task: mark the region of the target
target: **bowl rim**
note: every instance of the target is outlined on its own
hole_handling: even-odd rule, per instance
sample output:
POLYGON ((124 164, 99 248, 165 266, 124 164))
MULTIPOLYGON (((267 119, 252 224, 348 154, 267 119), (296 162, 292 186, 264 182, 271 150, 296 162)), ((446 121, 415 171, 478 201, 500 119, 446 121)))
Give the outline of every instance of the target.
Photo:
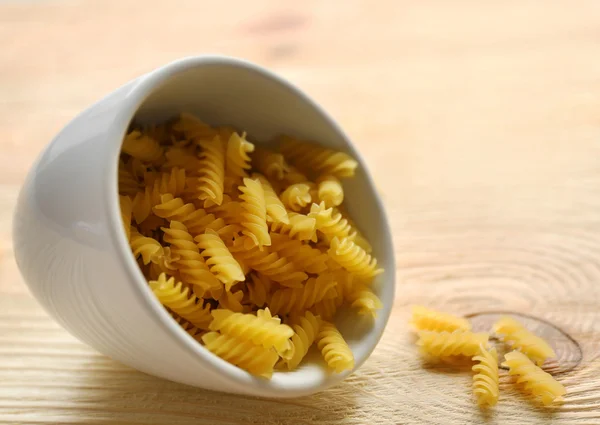
MULTIPOLYGON (((232 387, 250 389, 245 393, 268 397, 291 397, 308 395, 325 389, 340 382, 347 376, 357 370, 369 357, 379 342, 390 318, 395 290, 395 264, 389 265, 391 269, 386 271, 389 277, 382 285, 391 285, 392 300, 382 300, 384 307, 377 314, 382 316, 383 324, 371 347, 361 358, 356 360, 354 369, 338 374, 330 374, 319 380, 305 380, 293 386, 283 385, 276 378, 277 371, 273 378, 268 380, 257 377, 218 357, 196 341, 175 322, 149 288, 147 282, 133 256, 125 234, 122 229, 118 187, 118 161, 121 149, 122 140, 133 118, 146 99, 170 79, 176 75, 194 68, 215 65, 226 65, 259 74, 279 84, 318 112, 332 129, 342 137, 348 149, 353 156, 366 171, 366 165, 364 159, 338 124, 324 109, 301 90, 280 76, 250 61, 222 55, 201 55, 186 57, 173 61, 155 69, 133 81, 114 120, 111 131, 114 141, 109 148, 111 161, 108 167, 107 191, 106 195, 110 228, 109 239, 129 277, 130 283, 142 302, 145 309, 149 309, 163 328, 174 337, 179 346, 220 373, 220 379, 232 387)), ((388 229, 388 235, 384 235, 386 248, 391 250, 391 257, 394 263, 394 252, 389 223, 381 198, 376 194, 376 208, 381 212, 384 228, 388 229)), ((376 187, 369 172, 365 172, 364 176, 372 188, 376 187)))

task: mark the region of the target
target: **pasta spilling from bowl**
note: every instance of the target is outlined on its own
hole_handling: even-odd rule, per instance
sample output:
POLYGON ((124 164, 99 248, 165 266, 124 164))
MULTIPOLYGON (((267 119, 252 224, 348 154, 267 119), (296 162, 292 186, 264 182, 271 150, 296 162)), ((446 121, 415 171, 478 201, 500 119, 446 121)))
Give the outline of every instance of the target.
POLYGON ((345 210, 342 179, 354 176, 358 163, 346 153, 333 151, 311 143, 283 137, 277 151, 253 144, 244 134, 227 127, 211 127, 192 115, 183 113, 176 119, 150 128, 134 129, 125 136, 119 163, 119 192, 122 218, 131 249, 152 291, 183 330, 217 356, 255 375, 269 378, 275 370, 296 369, 313 345, 331 370, 337 373, 354 368, 354 355, 333 321, 338 309, 345 304, 359 315, 374 316, 383 305, 372 289, 373 279, 383 271, 371 254, 372 248, 345 210))

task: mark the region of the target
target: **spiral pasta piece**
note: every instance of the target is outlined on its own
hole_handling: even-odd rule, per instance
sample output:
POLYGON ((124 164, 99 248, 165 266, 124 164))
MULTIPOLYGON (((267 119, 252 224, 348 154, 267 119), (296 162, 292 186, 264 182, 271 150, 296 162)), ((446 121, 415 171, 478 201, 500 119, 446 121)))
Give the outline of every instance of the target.
POLYGON ((562 401, 562 396, 566 394, 566 390, 564 386, 553 378, 549 373, 545 372, 539 367, 534 364, 524 353, 513 351, 505 354, 505 360, 501 365, 509 368, 509 374, 518 376, 517 383, 524 384, 524 389, 532 394, 545 405, 549 405, 555 402, 562 401))
POLYGON ((318 187, 317 194, 318 202, 323 202, 326 208, 335 207, 341 205, 344 199, 344 191, 340 181, 335 176, 329 175, 325 175, 316 180, 318 187))
POLYGON ((267 220, 274 222, 280 222, 288 225, 290 222, 287 211, 283 203, 274 190, 267 178, 255 172, 251 177, 258 180, 262 186, 264 192, 267 216, 267 220))
POLYGON ((321 232, 330 239, 336 237, 341 239, 352 236, 348 239, 353 240, 355 234, 351 233, 352 227, 348 221, 342 217, 342 214, 338 212, 334 213, 333 208, 326 208, 325 203, 323 201, 319 204, 312 203, 308 216, 314 218, 316 223, 316 229, 321 232))
POLYGON ((246 136, 245 132, 241 137, 238 133, 233 132, 228 139, 226 154, 226 167, 225 169, 226 177, 229 181, 230 191, 241 182, 244 177, 248 177, 248 172, 251 168, 251 159, 249 154, 253 152, 255 148, 254 144, 246 140, 246 136))
POLYGON ((289 166, 286 162, 282 154, 277 153, 265 148, 263 148, 256 146, 252 158, 252 163, 255 168, 269 179, 279 181, 283 179, 285 175, 289 170, 289 166))
POLYGON ((244 314, 222 309, 216 309, 211 312, 213 317, 212 321, 209 328, 213 331, 219 331, 221 334, 233 336, 243 341, 250 341, 265 348, 273 348, 280 353, 290 349, 290 339, 294 333, 293 329, 274 318, 266 318, 262 315, 244 314))
POLYGON ((161 196, 168 193, 176 196, 184 190, 186 178, 184 169, 173 168, 170 172, 157 175, 146 175, 145 179, 148 185, 143 192, 138 192, 133 201, 133 217, 138 224, 142 223, 150 216, 153 208, 161 202, 161 196))
POLYGON ((287 187, 280 196, 282 203, 290 210, 296 212, 300 211, 311 202, 312 198, 310 193, 312 188, 312 183, 296 183, 298 184, 293 184, 287 187))
POLYGON ((152 238, 141 235, 135 226, 130 226, 130 244, 134 257, 137 258, 141 256, 144 265, 146 265, 155 260, 164 253, 162 245, 156 240, 152 238))
POLYGON ((412 317, 411 324, 415 330, 447 331, 451 332, 458 330, 467 331, 471 330, 471 325, 468 320, 450 314, 428 309, 422 306, 412 306, 412 317))
POLYGON ((371 289, 363 285, 356 285, 349 293, 345 294, 345 298, 350 302, 352 308, 358 309, 358 314, 363 315, 371 315, 374 319, 377 315, 377 311, 384 307, 379 298, 375 295, 371 289))
POLYGON ((129 154, 131 157, 139 159, 146 162, 153 162, 159 160, 163 155, 163 150, 157 141, 147 135, 143 134, 139 130, 134 130, 126 135, 121 148, 122 152, 129 154))
POLYGON ((266 378, 270 378, 272 374, 275 364, 279 357, 276 351, 258 346, 248 341, 242 341, 237 338, 226 335, 222 335, 217 332, 210 332, 201 337, 207 349, 223 359, 255 375, 266 378))
POLYGON ((474 356, 478 353, 480 346, 487 347, 489 335, 486 333, 475 333, 467 331, 444 332, 424 331, 418 331, 419 340, 416 345, 420 346, 423 352, 434 356, 443 357, 458 355, 468 356, 470 357, 474 356))
POLYGON ((289 224, 286 224, 282 222, 277 222, 271 223, 271 232, 289 235, 290 238, 304 241, 313 240, 316 236, 316 220, 303 214, 288 212, 289 224))
POLYGON ((479 351, 472 359, 478 363, 471 368, 476 373, 473 377, 473 392, 477 399, 478 404, 482 407, 492 406, 496 406, 499 396, 499 384, 498 357, 495 347, 488 351, 481 345, 479 351))
POLYGON ((229 248, 233 255, 254 270, 259 272, 282 285, 288 287, 300 287, 304 281, 308 278, 307 274, 301 271, 297 270, 296 266, 285 258, 280 256, 275 252, 270 252, 269 247, 263 247, 262 250, 257 247, 247 249, 246 237, 234 239, 232 244, 229 248))
POLYGON ((281 153, 293 164, 304 169, 311 169, 322 174, 332 175, 336 177, 353 177, 359 163, 347 154, 342 152, 336 152, 330 149, 324 148, 315 144, 307 142, 303 142, 287 137, 283 137, 280 147, 281 153))
POLYGON ((331 240, 331 246, 328 253, 331 258, 344 268, 360 277, 368 278, 373 277, 383 272, 382 268, 377 268, 377 260, 373 258, 353 242, 345 238, 340 241, 336 236, 331 240))
POLYGON ((315 278, 309 278, 303 286, 299 288, 292 288, 278 289, 272 293, 268 305, 273 314, 283 315, 308 309, 326 297, 335 297, 336 292, 331 290, 336 286, 336 282, 331 274, 323 274, 315 278))
POLYGON ((271 245, 271 241, 266 220, 266 207, 264 191, 260 182, 249 178, 243 178, 244 185, 238 188, 242 193, 240 197, 244 211, 241 224, 244 228, 242 234, 248 236, 252 242, 249 247, 253 245, 260 248, 271 245))
POLYGON ((187 230, 186 226, 179 222, 175 221, 171 221, 170 228, 162 228, 164 235, 164 241, 170 244, 171 251, 180 258, 176 263, 183 278, 189 284, 197 286, 194 291, 202 295, 208 291, 212 294, 218 294, 223 288, 222 284, 210 271, 202 256, 200 255, 198 247, 194 241, 192 236, 187 230))
POLYGON ((158 280, 149 282, 150 287, 160 302, 174 312, 197 327, 203 329, 207 329, 212 319, 209 306, 202 307, 202 300, 198 299, 195 295, 191 294, 188 288, 184 287, 180 281, 176 283, 174 278, 167 279, 163 272, 158 280))
POLYGON ((510 344, 513 349, 518 349, 529 357, 540 367, 546 359, 556 357, 555 352, 546 341, 529 331, 519 322, 509 317, 505 316, 500 319, 494 326, 494 332, 500 335, 504 341, 510 344))
POLYGON ((197 143, 202 149, 200 157, 200 166, 196 183, 194 189, 199 200, 203 201, 205 207, 214 204, 221 205, 223 198, 225 170, 225 146, 220 137, 216 136, 211 140, 201 140, 197 143))
POLYGON ((335 325, 326 321, 322 321, 317 338, 317 346, 320 351, 328 366, 338 374, 346 370, 352 370, 354 367, 354 357, 352 351, 335 325))
POLYGON ((205 234, 198 235, 194 239, 197 243, 198 247, 202 250, 201 255, 206 258, 206 263, 209 267, 210 271, 225 285, 225 290, 230 291, 231 287, 237 282, 245 280, 245 276, 240 265, 234 258, 218 234, 218 233, 211 229, 207 229, 205 234))
POLYGON ((284 257, 296 265, 297 269, 313 274, 319 274, 325 272, 328 268, 327 261, 329 257, 318 249, 311 246, 300 241, 292 239, 287 235, 271 233, 272 242, 271 251, 276 252, 282 257, 284 257))
POLYGON ((290 322, 294 332, 291 338, 292 354, 289 359, 285 359, 283 362, 289 370, 295 369, 306 355, 316 338, 320 329, 321 319, 309 311, 307 311, 301 316, 297 316, 290 322))

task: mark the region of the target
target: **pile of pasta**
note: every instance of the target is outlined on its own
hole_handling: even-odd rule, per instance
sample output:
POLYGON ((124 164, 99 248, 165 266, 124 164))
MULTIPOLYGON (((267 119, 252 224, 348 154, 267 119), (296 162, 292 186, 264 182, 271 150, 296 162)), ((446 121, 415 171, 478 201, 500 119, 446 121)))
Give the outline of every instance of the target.
MULTIPOLYGON (((495 347, 489 347, 489 334, 471 332, 471 325, 468 320, 445 313, 431 310, 421 306, 413 306, 411 325, 418 335, 417 343, 425 355, 437 357, 451 362, 461 356, 471 358, 476 364, 471 368, 475 373, 473 377, 473 392, 480 407, 496 406, 499 396, 499 376, 498 355, 495 347)), ((541 368, 545 361, 556 356, 554 351, 548 343, 528 330, 521 323, 510 317, 506 316, 499 319, 494 325, 492 332, 513 350, 505 354, 502 366, 507 367, 509 375, 517 376, 516 382, 520 384, 538 400, 547 405, 561 401, 567 389, 541 368)))
POLYGON ((282 137, 277 151, 253 144, 244 134, 227 127, 211 127, 191 114, 182 115, 161 125, 131 129, 122 144, 118 175, 121 212, 126 234, 133 253, 154 294, 186 332, 216 355, 254 375, 269 378, 275 369, 291 370, 296 369, 311 347, 315 344, 329 368, 337 373, 354 368, 353 353, 332 320, 342 304, 357 310, 357 314, 374 316, 383 305, 372 290, 372 280, 383 271, 371 255, 371 247, 344 210, 344 190, 340 180, 354 176, 358 163, 346 153, 333 151, 308 142, 282 137))

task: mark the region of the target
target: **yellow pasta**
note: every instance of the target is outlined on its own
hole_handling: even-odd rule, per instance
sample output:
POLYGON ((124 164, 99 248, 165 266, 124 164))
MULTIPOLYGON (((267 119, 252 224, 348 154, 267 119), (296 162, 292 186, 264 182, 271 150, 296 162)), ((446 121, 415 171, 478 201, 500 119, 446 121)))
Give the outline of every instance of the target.
POLYGON ((132 157, 147 162, 151 162, 159 160, 163 155, 164 151, 156 140, 147 135, 141 133, 140 131, 135 130, 126 135, 121 148, 122 152, 128 154, 132 157))
MULTIPOLYGON (((344 197, 344 191, 340 181, 335 177, 331 175, 325 175, 317 179, 318 188, 317 193, 318 203, 323 202, 326 208, 336 207, 342 204, 344 197)), ((314 199, 313 202, 317 202, 314 199)))
POLYGON ((188 288, 184 287, 181 282, 176 283, 174 278, 167 279, 165 274, 161 274, 158 280, 149 282, 150 287, 161 303, 180 316, 195 326, 202 329, 206 329, 211 321, 212 317, 208 306, 202 307, 202 300, 198 299, 195 295, 191 294, 188 288))
POLYGON ((230 192, 236 186, 240 184, 243 177, 248 177, 248 172, 251 168, 250 163, 251 159, 249 155, 255 148, 253 144, 246 140, 245 132, 241 137, 238 133, 233 132, 228 139, 226 153, 226 166, 225 170, 228 189, 227 192, 230 192))
POLYGON ((180 257, 177 263, 181 275, 187 283, 194 285, 198 287, 198 292, 203 296, 208 291, 219 294, 222 289, 222 284, 210 271, 202 256, 200 255, 198 247, 194 241, 192 235, 188 233, 187 228, 181 223, 176 221, 172 221, 169 228, 162 228, 165 242, 169 243, 171 248, 172 252, 180 257))
POLYGON ((211 331, 218 331, 223 334, 232 336, 244 341, 250 341, 265 348, 273 348, 280 353, 284 352, 290 349, 290 339, 294 333, 293 329, 286 325, 281 323, 279 319, 271 317, 267 318, 259 314, 244 314, 222 309, 216 309, 211 312, 213 319, 209 327, 211 331))
POLYGON ((159 241, 152 238, 141 235, 135 227, 130 227, 130 245, 134 256, 137 258, 141 256, 143 263, 147 265, 152 261, 155 261, 159 256, 163 254, 163 248, 159 241))
POLYGON ((340 373, 346 370, 352 370, 354 367, 354 358, 353 353, 335 325, 324 320, 321 324, 317 339, 317 345, 329 367, 333 369, 336 373, 340 373))
POLYGON ((277 153, 265 148, 262 148, 257 146, 252 156, 252 164, 257 170, 269 179, 277 181, 281 181, 290 169, 282 154, 277 153))
POLYGON ((288 137, 283 137, 280 149, 283 154, 292 164, 305 169, 313 169, 322 174, 332 175, 336 177, 350 177, 354 176, 358 162, 345 153, 339 152, 324 148, 312 143, 299 141, 288 137))
POLYGON ((293 329, 293 334, 291 338, 292 354, 289 359, 283 360, 289 371, 295 369, 306 355, 316 338, 319 331, 321 322, 320 318, 309 311, 305 311, 304 315, 293 318, 290 323, 293 329))
POLYGON ((274 314, 288 314, 293 311, 297 312, 308 309, 326 297, 333 297, 336 295, 335 291, 330 291, 337 285, 331 274, 323 274, 318 277, 308 279, 302 287, 298 288, 293 288, 279 289, 272 293, 269 303, 269 307, 274 314))
POLYGON ((373 258, 353 242, 345 238, 340 240, 335 236, 331 242, 331 246, 328 252, 331 258, 344 268, 360 277, 368 278, 373 277, 383 272, 383 270, 377 267, 377 260, 373 258))
POLYGON ((243 201, 242 206, 244 210, 241 223, 244 228, 242 232, 245 235, 253 242, 246 247, 257 246, 260 248, 270 245, 271 241, 266 220, 266 207, 264 191, 259 181, 248 178, 243 178, 244 185, 239 187, 242 194, 239 198, 243 201))
POLYGON ((245 280, 244 274, 240 265, 234 258, 218 234, 213 229, 208 229, 205 234, 199 235, 194 238, 197 243, 198 247, 202 250, 201 255, 206 258, 206 263, 209 267, 211 272, 225 285, 225 290, 230 291, 231 287, 237 282, 245 280))
POLYGON ((122 221, 132 252, 152 291, 185 332, 216 355, 257 376, 270 377, 276 364, 279 370, 294 370, 299 366, 312 346, 316 345, 329 368, 338 372, 354 368, 353 353, 331 321, 344 303, 358 314, 374 315, 382 304, 369 285, 374 276, 381 272, 370 254, 370 245, 343 211, 344 192, 339 178, 353 175, 357 163, 346 155, 301 142, 282 147, 283 154, 254 144, 251 138, 229 126, 212 127, 191 114, 184 113, 172 121, 134 129, 125 136, 119 166, 118 189, 122 221))
POLYGON ((555 353, 548 343, 528 330, 519 322, 509 317, 502 317, 494 326, 493 331, 497 334, 501 335, 502 339, 510 344, 514 348, 518 349, 529 357, 540 367, 546 359, 556 357, 555 353))
POLYGON ((358 314, 363 315, 369 315, 375 318, 378 310, 384 307, 380 300, 371 289, 363 285, 357 285, 346 294, 344 298, 347 299, 352 307, 358 309, 358 314))
POLYGON ((422 306, 412 306, 412 319, 411 324, 415 330, 447 331, 451 332, 458 330, 467 331, 471 330, 471 325, 468 320, 450 314, 428 309, 422 306))
POLYGON ((472 357, 476 355, 481 345, 487 347, 489 335, 486 333, 476 333, 465 331, 445 332, 423 331, 418 332, 419 339, 417 343, 421 348, 424 353, 440 357, 454 356, 459 355, 472 357))
POLYGON ((505 360, 501 365, 509 368, 509 374, 518 376, 517 383, 524 385, 525 390, 531 393, 545 405, 549 405, 562 400, 562 396, 566 394, 566 390, 564 386, 553 378, 550 374, 545 372, 539 367, 534 364, 525 354, 515 351, 505 354, 505 360))
POLYGON ((304 183, 296 183, 298 184, 293 184, 287 187, 280 196, 283 203, 286 207, 292 211, 297 212, 301 211, 305 207, 311 203, 312 198, 310 192, 312 188, 312 184, 304 183))
POLYGON ((277 352, 254 344, 249 341, 244 341, 237 338, 226 335, 222 335, 217 332, 210 332, 202 337, 205 347, 210 351, 227 361, 246 370, 255 375, 267 378, 271 377, 275 364, 279 358, 277 352))
POLYGON ((482 407, 492 406, 496 406, 499 396, 499 387, 498 356, 495 348, 488 350, 480 345, 479 352, 472 359, 478 363, 471 368, 476 373, 473 377, 473 392, 477 399, 478 404, 482 407))
POLYGON ((286 208, 280 198, 278 197, 267 178, 260 174, 256 173, 251 176, 260 182, 264 192, 266 209, 267 219, 273 222, 279 222, 285 224, 289 224, 290 222, 286 208))

